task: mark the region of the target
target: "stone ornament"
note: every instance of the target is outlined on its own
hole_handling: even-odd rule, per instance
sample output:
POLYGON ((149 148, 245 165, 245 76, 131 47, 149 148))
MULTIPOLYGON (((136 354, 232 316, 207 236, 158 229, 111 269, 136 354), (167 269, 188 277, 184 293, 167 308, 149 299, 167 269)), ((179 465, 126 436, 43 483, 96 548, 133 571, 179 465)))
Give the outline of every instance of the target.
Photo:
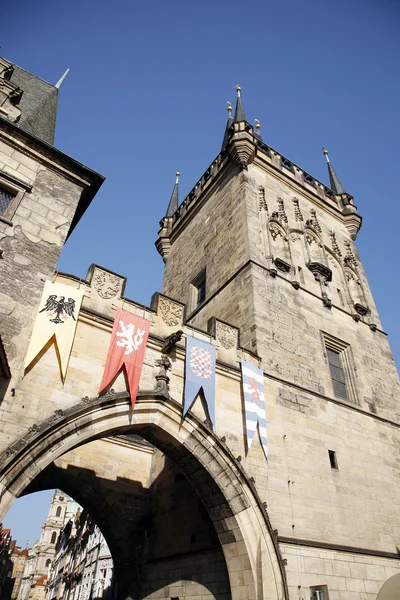
POLYGON ((232 348, 237 347, 237 330, 224 323, 217 321, 216 324, 216 340, 227 350, 232 348))
POLYGON ((159 308, 159 312, 164 322, 169 326, 175 326, 182 323, 183 317, 183 307, 180 305, 164 297, 160 297, 158 306, 159 308))
POLYGON ((93 277, 93 281, 92 286, 100 297, 104 299, 110 299, 115 297, 121 292, 122 279, 116 275, 97 269, 96 269, 93 277))

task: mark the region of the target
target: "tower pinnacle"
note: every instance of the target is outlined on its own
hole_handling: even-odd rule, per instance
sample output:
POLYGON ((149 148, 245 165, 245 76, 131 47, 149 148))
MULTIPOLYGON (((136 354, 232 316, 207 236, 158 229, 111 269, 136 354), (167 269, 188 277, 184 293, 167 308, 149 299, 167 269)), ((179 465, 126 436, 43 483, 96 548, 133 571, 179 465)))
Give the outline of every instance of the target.
POLYGON ((330 162, 328 152, 323 146, 323 153, 325 156, 327 162, 330 181, 330 185, 335 194, 341 195, 346 193, 333 167, 330 162))
POLYGON ((234 121, 233 117, 232 116, 232 105, 230 101, 227 102, 228 105, 227 108, 228 114, 228 118, 225 130, 222 144, 221 149, 224 147, 228 140, 229 136, 229 131, 234 121))
POLYGON ((236 86, 237 95, 236 110, 235 108, 234 122, 236 122, 247 121, 244 110, 243 104, 241 98, 241 89, 240 84, 236 86))
POLYGON ((59 89, 67 76, 70 70, 69 67, 64 73, 62 76, 55 85, 56 88, 59 89))
POLYGON ((179 182, 180 172, 176 172, 176 178, 174 187, 171 196, 166 215, 164 216, 168 217, 172 217, 173 215, 176 211, 178 207, 178 186, 179 182))

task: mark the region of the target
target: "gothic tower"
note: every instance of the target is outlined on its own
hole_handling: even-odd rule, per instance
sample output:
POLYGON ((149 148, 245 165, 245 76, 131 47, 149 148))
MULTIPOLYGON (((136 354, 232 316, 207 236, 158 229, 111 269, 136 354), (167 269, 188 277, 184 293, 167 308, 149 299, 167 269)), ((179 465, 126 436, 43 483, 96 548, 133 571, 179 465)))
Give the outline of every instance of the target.
POLYGON ((21 369, 31 332, 31 314, 39 302, 45 281, 53 277, 58 259, 65 242, 75 228, 103 181, 103 177, 84 166, 54 147, 55 129, 59 89, 63 78, 54 86, 0 57, 0 283, 8 282, 0 289, 0 381, 1 447, 9 438, 11 413, 17 414, 21 407, 12 393, 23 374, 21 369))
POLYGON ((264 466, 260 448, 252 448, 245 462, 264 498, 287 564, 287 574, 291 598, 307 598, 310 592, 339 594, 340 590, 377 593, 373 582, 366 583, 369 568, 389 569, 397 566, 400 526, 400 495, 397 483, 400 471, 398 376, 355 243, 362 222, 352 196, 344 189, 325 152, 331 186, 324 185, 262 140, 258 123, 255 129, 247 121, 239 89, 234 117, 230 109, 221 151, 179 206, 177 182, 155 245, 165 261, 163 293, 187 304, 187 322, 202 330, 210 326, 212 316, 240 328, 241 346, 254 353, 264 371, 269 455, 268 466, 264 466), (359 590, 348 588, 344 576, 358 580, 359 590))

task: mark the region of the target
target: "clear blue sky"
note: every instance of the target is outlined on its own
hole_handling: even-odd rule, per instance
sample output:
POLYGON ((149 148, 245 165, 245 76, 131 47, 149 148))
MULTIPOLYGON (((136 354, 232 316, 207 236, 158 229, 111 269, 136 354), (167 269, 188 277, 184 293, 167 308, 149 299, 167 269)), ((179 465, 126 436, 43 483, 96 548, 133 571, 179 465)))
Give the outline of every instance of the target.
MULTIPOLYGON (((128 277, 127 295, 147 305, 153 292, 161 289, 163 264, 153 245, 173 187, 175 170, 181 171, 180 196, 181 201, 219 152, 226 120, 226 102, 235 100, 234 85, 240 82, 247 120, 260 119, 262 139, 320 180, 328 183, 326 167, 321 151, 322 144, 329 148, 331 160, 346 190, 353 195, 364 221, 357 243, 383 323, 399 365, 400 353, 398 250, 397 240, 400 209, 398 185, 400 113, 399 44, 400 6, 396 0, 305 0, 230 2, 149 1, 145 2, 91 0, 62 2, 39 0, 31 5, 24 0, 6 0, 2 10, 1 55, 54 84, 68 66, 71 71, 61 90, 55 146, 108 178, 66 246, 58 269, 84 277, 92 261, 128 277)), ((8 518, 20 544, 39 535, 16 529, 24 526, 20 517, 8 518)), ((42 507, 42 516, 33 518, 33 507, 41 504, 30 498, 30 521, 42 522, 49 507, 42 507)))

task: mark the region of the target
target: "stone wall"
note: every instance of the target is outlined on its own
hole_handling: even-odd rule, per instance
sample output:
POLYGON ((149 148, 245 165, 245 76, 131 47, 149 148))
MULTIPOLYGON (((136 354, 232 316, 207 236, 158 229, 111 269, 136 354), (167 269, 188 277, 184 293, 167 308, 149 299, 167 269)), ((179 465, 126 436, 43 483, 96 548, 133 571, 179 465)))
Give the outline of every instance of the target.
POLYGON ((16 129, 1 122, 0 133, 0 187, 10 191, 15 196, 5 214, 0 217, 0 280, 5 283, 0 290, 0 331, 13 378, 10 388, 14 387, 20 376, 20 371, 31 332, 32 320, 42 293, 44 282, 52 278, 60 253, 70 229, 71 224, 83 194, 90 195, 90 187, 98 188, 103 178, 65 156, 16 129))

